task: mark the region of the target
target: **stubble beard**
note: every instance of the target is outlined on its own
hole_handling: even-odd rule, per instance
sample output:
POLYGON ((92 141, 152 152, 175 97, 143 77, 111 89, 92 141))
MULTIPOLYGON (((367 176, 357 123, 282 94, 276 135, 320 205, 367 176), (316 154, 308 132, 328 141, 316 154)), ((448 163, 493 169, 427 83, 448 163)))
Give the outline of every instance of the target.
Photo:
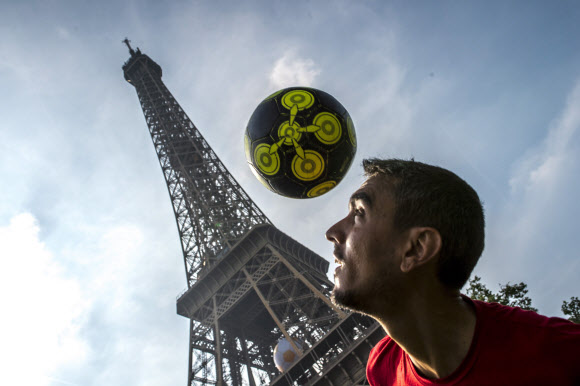
POLYGON ((331 294, 331 302, 342 309, 364 314, 367 314, 364 310, 364 306, 359 300, 359 298, 354 291, 338 291, 335 286, 331 294))
MULTIPOLYGON (((379 274, 375 275, 372 281, 365 283, 363 288, 343 289, 335 285, 331 293, 331 301, 337 306, 343 309, 363 314, 372 317, 375 312, 373 305, 376 301, 376 297, 379 296, 386 300, 397 292, 396 285, 394 285, 394 278, 391 273, 384 270, 379 274)), ((358 272, 358 267, 353 267, 354 271, 347 275, 350 283, 354 282, 358 272)), ((389 258, 395 253, 390 251, 389 258)))
MULTIPOLYGON (((335 286, 331 293, 331 299, 332 303, 341 308, 347 310, 370 316, 372 316, 372 309, 369 304, 370 296, 361 291, 345 289, 347 290, 339 289, 335 286)), ((379 286, 373 286, 379 293, 382 292, 383 283, 374 283, 379 286)))
MULTIPOLYGON (((343 309, 367 315, 370 311, 368 305, 370 294, 365 293, 365 288, 340 288, 335 285, 331 293, 331 300, 334 304, 343 309)), ((347 284, 354 283, 357 275, 356 268, 352 267, 348 267, 356 272, 344 272, 343 275, 346 276, 347 284)), ((373 283, 376 285, 381 283, 373 283)), ((370 287, 366 286, 364 287, 368 288, 370 287)))

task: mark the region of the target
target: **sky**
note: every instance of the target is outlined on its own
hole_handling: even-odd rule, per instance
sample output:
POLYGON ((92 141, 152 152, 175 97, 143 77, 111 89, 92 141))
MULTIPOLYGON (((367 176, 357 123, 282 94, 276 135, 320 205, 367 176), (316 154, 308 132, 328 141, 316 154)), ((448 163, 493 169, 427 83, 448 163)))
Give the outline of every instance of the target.
POLYGON ((348 197, 363 182, 361 161, 368 157, 411 158, 451 169, 475 188, 484 203, 486 218, 486 248, 474 272, 494 292, 500 284, 526 282, 533 305, 544 315, 562 317, 561 302, 580 295, 580 261, 577 247, 580 186, 580 17, 579 2, 505 1, 292 1, 14 1, 0 1, 0 161, 0 302, 4 309, 0 325, 0 383, 15 385, 183 385, 187 382, 188 320, 176 314, 175 298, 187 287, 182 254, 169 196, 134 88, 124 80, 121 66, 130 56, 122 40, 126 37, 161 66, 165 83, 236 180, 277 227, 331 262, 332 246, 324 237, 325 230, 346 214, 348 197), (329 194, 310 200, 290 200, 264 189, 246 165, 242 136, 251 113, 261 100, 278 89, 296 85, 311 86, 333 94, 349 111, 357 130, 358 151, 347 177, 329 194))

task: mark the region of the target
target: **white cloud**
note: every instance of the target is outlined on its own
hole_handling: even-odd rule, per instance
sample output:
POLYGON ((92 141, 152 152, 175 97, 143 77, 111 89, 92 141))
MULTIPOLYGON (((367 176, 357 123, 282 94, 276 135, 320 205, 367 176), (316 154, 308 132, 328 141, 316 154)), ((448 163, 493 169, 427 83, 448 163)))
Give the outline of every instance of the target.
MULTIPOLYGON (((520 203, 529 207, 528 215, 533 215, 539 208, 543 208, 547 205, 556 204, 553 200, 573 188, 576 182, 574 170, 577 169, 578 148, 579 144, 577 136, 580 126, 580 80, 568 96, 566 104, 561 114, 550 127, 544 140, 540 146, 529 151, 517 164, 510 180, 512 196, 517 198, 520 203)), ((522 218, 526 217, 523 213, 522 218)))
POLYGON ((0 359, 3 364, 2 381, 6 384, 25 384, 44 385, 56 381, 50 376, 60 365, 77 363, 83 360, 87 352, 87 345, 79 336, 79 318, 83 311, 83 301, 79 283, 73 279, 67 278, 54 256, 39 239, 39 227, 34 217, 27 212, 13 217, 9 225, 0 228, 0 256, 2 256, 2 266, 0 270, 0 299, 4 310, 0 325, 0 359))
POLYGON ((529 152, 519 163, 510 181, 512 192, 516 193, 521 189, 529 191, 549 189, 556 182, 562 178, 566 161, 575 156, 573 142, 574 137, 577 133, 580 126, 580 80, 575 86, 567 99, 566 105, 561 115, 550 128, 544 141, 540 147, 529 152))
POLYGON ((172 233, 172 246, 167 246, 165 236, 139 223, 117 220, 107 225, 93 227, 91 233, 94 243, 87 249, 88 240, 72 246, 69 255, 85 253, 83 257, 86 270, 79 268, 77 272, 86 271, 87 276, 83 278, 83 290, 87 293, 85 300, 89 306, 83 327, 84 335, 88 338, 91 350, 87 360, 79 367, 69 367, 62 377, 75 380, 84 385, 126 384, 155 385, 181 383, 186 375, 188 320, 175 314, 175 297, 185 285, 179 252, 179 239, 172 233), (87 372, 93 374, 90 378, 86 376, 87 372))
MULTIPOLYGON (((67 316, 74 308, 67 299, 72 297, 83 304, 74 315, 72 333, 67 334, 82 342, 83 354, 74 354, 75 346, 65 340, 60 344, 44 344, 39 356, 48 357, 59 353, 63 358, 50 366, 46 364, 40 384, 110 385, 121 384, 156 385, 183 383, 186 377, 188 320, 175 313, 175 297, 185 286, 178 239, 172 226, 167 232, 142 225, 154 221, 145 216, 133 222, 126 219, 101 222, 93 216, 88 224, 85 216, 71 218, 71 214, 64 209, 60 221, 76 221, 75 235, 49 256, 58 256, 59 263, 75 275, 74 286, 66 287, 67 280, 45 280, 29 294, 24 292, 24 299, 36 299, 33 303, 27 302, 24 307, 32 309, 24 316, 31 323, 15 326, 18 330, 13 346, 24 337, 30 340, 39 340, 36 333, 28 337, 29 332, 38 330, 38 324, 46 323, 66 327, 68 322, 67 316), (37 305, 41 301, 57 315, 53 317, 60 323, 45 320, 47 312, 37 305), (56 303, 58 298, 67 304, 59 307, 47 303, 56 303), (65 345, 72 354, 63 356, 65 345), (44 291, 40 297, 37 291, 44 291)), ((65 236, 71 236, 69 228, 61 225, 50 232, 49 245, 60 239, 62 230, 66 230, 65 236)), ((24 266, 16 272, 12 272, 17 278, 12 281, 31 285, 24 266)), ((21 350, 29 357, 37 348, 28 344, 21 350)), ((54 332, 49 327, 42 325, 41 332, 46 335, 57 335, 58 331, 54 332)), ((27 361, 18 360, 22 368, 29 367, 30 357, 27 361)), ((26 261, 26 266, 38 258, 22 258, 18 261, 26 261)), ((12 235, 3 232, 1 242, 12 235)), ((25 241, 14 240, 14 248, 25 241)), ((54 257, 51 266, 58 266, 54 257)), ((39 377, 25 384, 34 384, 39 377)), ((33 281, 40 281, 35 274, 33 281)), ((45 276, 52 276, 44 271, 45 276)))
POLYGON ((285 53, 282 57, 277 60, 270 74, 270 84, 278 89, 281 88, 293 86, 311 86, 314 82, 315 78, 320 74, 320 70, 316 65, 312 59, 302 58, 296 53, 296 50, 291 49, 285 53))
POLYGON ((513 281, 523 281, 529 284, 531 297, 543 314, 558 315, 561 302, 571 296, 577 296, 577 279, 580 268, 574 243, 576 225, 580 210, 577 199, 580 192, 580 184, 577 178, 580 174, 580 80, 572 89, 560 114, 547 131, 546 136, 540 145, 528 150, 524 156, 516 163, 509 181, 511 193, 500 216, 490 219, 488 226, 488 255, 493 256, 493 260, 482 259, 482 264, 494 271, 489 275, 500 282, 513 281), (502 269, 497 271, 497 264, 501 264, 502 269))

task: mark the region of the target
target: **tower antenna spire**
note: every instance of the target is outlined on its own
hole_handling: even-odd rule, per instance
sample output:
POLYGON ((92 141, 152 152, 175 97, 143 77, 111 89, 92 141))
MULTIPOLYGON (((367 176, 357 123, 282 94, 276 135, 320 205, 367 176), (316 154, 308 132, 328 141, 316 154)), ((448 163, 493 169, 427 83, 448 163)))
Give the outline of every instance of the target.
POLYGON ((130 40, 127 39, 129 38, 125 38, 122 42, 126 44, 128 46, 130 54, 132 55, 130 56, 134 56, 135 55, 135 51, 132 48, 130 44, 130 40))

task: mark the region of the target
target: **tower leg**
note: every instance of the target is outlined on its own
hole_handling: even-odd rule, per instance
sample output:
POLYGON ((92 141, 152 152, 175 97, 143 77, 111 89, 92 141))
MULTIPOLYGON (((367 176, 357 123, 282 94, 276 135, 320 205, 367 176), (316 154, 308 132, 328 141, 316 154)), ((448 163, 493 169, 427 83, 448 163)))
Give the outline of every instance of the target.
POLYGON ((270 306, 268 302, 261 292, 252 278, 245 268, 242 268, 242 270, 246 276, 248 281, 250 282, 254 290, 260 299, 262 303, 286 339, 290 344, 297 354, 301 356, 303 352, 300 348, 298 348, 294 341, 290 336, 270 306))
POLYGON ((251 386, 256 386, 256 383, 251 369, 251 365, 248 354, 247 347, 247 341, 244 334, 242 332, 242 339, 241 344, 247 368, 249 382, 251 386))
POLYGON ((224 386, 223 377, 222 355, 221 344, 221 337, 218 320, 217 312, 217 308, 215 296, 211 299, 213 299, 214 324, 214 329, 215 347, 216 353, 215 357, 216 363, 216 386, 224 386))
POLYGON ((193 377, 193 371, 192 373, 193 365, 193 347, 192 343, 193 331, 193 320, 190 319, 190 325, 189 329, 190 333, 189 342, 189 353, 188 382, 188 386, 192 385, 193 377))

